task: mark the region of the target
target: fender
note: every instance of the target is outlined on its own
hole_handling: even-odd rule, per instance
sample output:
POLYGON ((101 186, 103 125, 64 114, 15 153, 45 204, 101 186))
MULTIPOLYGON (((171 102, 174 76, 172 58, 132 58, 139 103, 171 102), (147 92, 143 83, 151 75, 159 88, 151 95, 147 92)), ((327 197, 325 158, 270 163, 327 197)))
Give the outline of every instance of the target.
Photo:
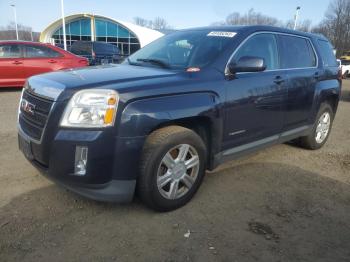
POLYGON ((194 92, 189 93, 141 99, 130 103, 126 105, 121 115, 120 127, 118 134, 121 137, 131 137, 146 136, 158 127, 164 125, 165 123, 188 118, 199 117, 204 117, 209 119, 215 125, 219 119, 222 123, 223 116, 222 118, 220 107, 220 100, 217 94, 210 92, 194 92))
POLYGON ((330 79, 330 80, 326 80, 318 82, 316 86, 313 106, 312 113, 310 116, 310 124, 314 124, 316 116, 320 107, 320 105, 326 101, 333 101, 333 104, 332 104, 334 112, 333 112, 335 115, 340 97, 341 85, 338 79, 330 79))

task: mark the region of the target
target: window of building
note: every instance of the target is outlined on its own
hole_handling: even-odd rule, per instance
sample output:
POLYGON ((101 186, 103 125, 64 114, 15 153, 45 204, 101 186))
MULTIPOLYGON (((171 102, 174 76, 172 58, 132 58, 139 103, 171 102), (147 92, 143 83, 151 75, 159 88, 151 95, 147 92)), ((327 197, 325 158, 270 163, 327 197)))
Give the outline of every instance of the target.
MULTIPOLYGON (((96 18, 95 21, 96 41, 107 42, 115 45, 121 50, 121 54, 127 56, 135 52, 140 49, 140 45, 139 41, 135 35, 124 27, 114 22, 104 19, 96 18)), ((67 45, 70 46, 76 41, 91 41, 91 19, 87 18, 83 18, 71 22, 66 24, 66 33, 67 45)), ((54 40, 57 45, 62 46, 63 44, 63 31, 61 26, 52 36, 54 40)))

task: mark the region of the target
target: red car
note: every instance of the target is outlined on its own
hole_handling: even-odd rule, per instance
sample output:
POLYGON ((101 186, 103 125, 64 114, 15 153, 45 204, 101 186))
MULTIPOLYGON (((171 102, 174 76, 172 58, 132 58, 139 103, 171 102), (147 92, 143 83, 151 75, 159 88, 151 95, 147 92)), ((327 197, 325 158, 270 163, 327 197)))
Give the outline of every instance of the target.
POLYGON ((17 41, 0 41, 0 87, 22 87, 28 77, 38 74, 53 71, 88 66, 88 60, 85 58, 77 56, 60 48, 47 44, 33 42, 17 41))

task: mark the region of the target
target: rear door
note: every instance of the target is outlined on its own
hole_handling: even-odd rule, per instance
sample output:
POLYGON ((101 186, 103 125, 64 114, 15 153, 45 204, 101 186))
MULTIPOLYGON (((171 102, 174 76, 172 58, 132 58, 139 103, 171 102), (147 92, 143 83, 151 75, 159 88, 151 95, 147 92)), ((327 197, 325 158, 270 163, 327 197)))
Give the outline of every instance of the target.
POLYGON ((47 72, 58 70, 62 67, 61 63, 62 63, 63 56, 59 53, 45 46, 25 44, 24 47, 23 70, 26 78, 35 75, 47 72))
POLYGON ((24 82, 25 77, 23 73, 23 62, 21 49, 19 44, 0 44, 0 86, 22 86, 24 82))
POLYGON ((284 130, 291 130, 295 129, 306 128, 309 122, 310 116, 310 112, 312 109, 316 85, 322 74, 321 69, 318 68, 318 59, 310 39, 298 36, 279 34, 279 48, 281 56, 281 68, 287 72, 288 95, 285 114, 284 125, 284 130))

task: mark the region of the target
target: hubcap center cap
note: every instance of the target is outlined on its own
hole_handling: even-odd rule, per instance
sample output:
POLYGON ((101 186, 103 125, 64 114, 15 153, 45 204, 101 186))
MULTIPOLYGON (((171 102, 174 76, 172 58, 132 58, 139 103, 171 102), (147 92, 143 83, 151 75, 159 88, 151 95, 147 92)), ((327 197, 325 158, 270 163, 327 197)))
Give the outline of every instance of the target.
POLYGON ((186 171, 187 170, 185 165, 182 163, 177 163, 172 170, 174 179, 179 179, 183 176, 186 171))

